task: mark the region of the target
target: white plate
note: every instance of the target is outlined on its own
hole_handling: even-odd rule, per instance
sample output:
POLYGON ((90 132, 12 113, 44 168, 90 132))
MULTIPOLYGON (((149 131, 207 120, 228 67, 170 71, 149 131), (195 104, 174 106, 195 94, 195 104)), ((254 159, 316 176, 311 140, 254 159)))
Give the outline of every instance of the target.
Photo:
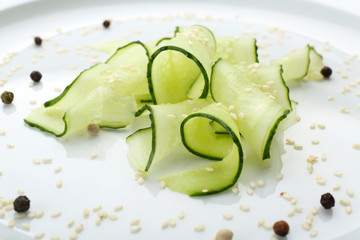
POLYGON ((31 211, 45 210, 41 219, 16 219, 16 228, 7 228, 8 221, 14 218, 14 211, 6 212, 5 217, 0 219, 0 236, 4 239, 25 239, 43 231, 47 240, 54 235, 67 240, 77 224, 84 224, 84 230, 78 234, 78 239, 212 239, 220 228, 228 228, 234 232, 234 239, 270 239, 273 233, 257 226, 258 219, 264 218, 269 224, 281 219, 289 222, 291 229, 288 239, 308 239, 310 234, 300 226, 314 205, 320 211, 314 218, 312 229, 318 231, 318 239, 352 239, 360 237, 359 208, 358 194, 360 190, 358 173, 360 152, 352 148, 353 143, 360 143, 360 129, 357 90, 360 86, 355 80, 360 77, 360 62, 356 59, 345 65, 344 60, 354 53, 360 53, 358 41, 360 34, 359 17, 313 3, 295 2, 289 7, 287 1, 246 1, 240 4, 235 1, 183 3, 164 1, 149 3, 145 1, 135 1, 130 4, 125 1, 65 1, 55 0, 29 3, 0 12, 1 55, 14 51, 20 51, 6 64, 0 66, 0 78, 9 80, 0 90, 12 90, 15 94, 15 102, 9 106, 2 106, 0 113, 0 129, 5 130, 7 135, 0 136, 1 170, 0 184, 1 196, 8 199, 18 196, 17 190, 22 188, 31 200, 31 211), (230 191, 214 196, 203 198, 192 198, 161 189, 152 178, 140 187, 134 180, 134 173, 126 159, 127 147, 123 139, 136 128, 118 131, 104 131, 96 138, 86 138, 65 142, 24 125, 23 120, 32 109, 47 100, 58 95, 54 88, 63 88, 75 78, 80 71, 92 65, 93 60, 104 61, 108 56, 89 50, 86 58, 86 45, 100 42, 107 39, 127 37, 131 40, 147 41, 170 35, 175 26, 181 24, 191 25, 195 23, 206 25, 219 35, 239 35, 257 32, 258 42, 263 44, 272 43, 268 48, 259 49, 259 53, 270 53, 270 57, 259 57, 265 61, 279 56, 293 48, 312 42, 323 55, 325 63, 342 73, 333 73, 332 79, 320 83, 310 82, 291 89, 291 97, 299 102, 298 111, 301 121, 286 131, 283 137, 293 139, 304 146, 304 150, 298 151, 282 143, 273 143, 274 158, 270 168, 266 169, 259 163, 245 163, 239 184, 240 195, 235 195, 230 191), (118 215, 117 222, 106 219, 97 227, 95 223, 96 215, 91 208, 100 204, 108 213, 118 215), (334 210, 324 211, 319 205, 320 194, 331 191, 337 200, 334 210), (303 212, 287 218, 287 213, 293 206, 279 195, 282 191, 297 197, 297 205, 303 207, 303 212), (328 160, 315 162, 313 175, 306 171, 306 159, 310 154, 321 156, 322 152, 328 154, 328 160), (253 196, 246 195, 245 187, 261 178, 265 180, 266 188, 257 187, 253 196), (43 74, 42 82, 31 88, 29 75, 32 70, 40 70, 43 74), (49 39, 43 43, 47 50, 32 46, 32 38, 35 34, 49 39), (345 198, 351 199, 353 213, 348 215, 338 201, 345 198), (141 231, 135 234, 130 233, 130 221, 135 218, 140 219, 141 231), (162 230, 160 225, 170 217, 176 220, 176 227, 162 230), (285 30, 284 38, 267 30, 274 25, 285 30), (100 26, 103 20, 110 17, 114 19, 109 30, 105 30, 100 26), (42 159, 47 157, 53 158, 53 163, 34 165, 33 159, 42 159), (356 83, 349 93, 341 94, 340 89, 350 83, 356 83), (315 180, 317 173, 326 179, 325 186, 316 185, 315 180), (327 125, 325 130, 310 130, 311 123, 327 125), (197 224, 205 224, 205 231, 200 233, 193 231, 197 224), (355 195, 352 199, 346 195, 345 188, 353 188, 355 195), (249 205, 251 210, 246 213, 238 209, 240 204, 249 205), (112 211, 115 204, 123 204, 124 210, 117 212, 112 211), (84 208, 90 209, 90 218, 84 218, 82 214, 84 208), (233 214, 233 220, 226 220, 221 216, 225 213, 233 214), (57 211, 63 212, 59 218, 51 218, 51 213, 57 211), (30 223, 30 231, 21 230, 24 222, 30 223), (334 192, 331 187, 339 182, 341 190, 334 192), (345 174, 340 178, 333 175, 335 169, 345 174), (185 218, 181 221, 177 216, 180 211, 185 211, 185 218), (56 185, 57 180, 63 180, 63 187, 57 190, 56 185), (52 169, 62 165, 62 172, 55 174, 52 169), (23 67, 7 77, 11 69, 18 66, 23 67), (69 229, 66 222, 75 219, 75 225, 69 229), (281 172, 285 178, 279 182, 275 176, 281 172), (58 54, 55 50, 67 48, 69 52, 58 54), (339 113, 342 107, 349 109, 350 114, 339 113), (89 157, 94 151, 100 156, 94 160, 89 157), (75 52, 78 46, 82 46, 79 57, 75 52), (37 100, 37 105, 30 105, 29 100, 37 100), (320 144, 312 145, 311 140, 319 140, 320 144), (334 101, 327 101, 328 96, 334 96, 334 101), (7 144, 15 144, 13 149, 8 149, 7 144), (70 70, 70 66, 76 66, 76 70, 70 70), (281 152, 281 159, 275 155, 281 152), (341 75, 349 75, 346 80, 341 75), (93 30, 97 25, 101 29, 93 30))

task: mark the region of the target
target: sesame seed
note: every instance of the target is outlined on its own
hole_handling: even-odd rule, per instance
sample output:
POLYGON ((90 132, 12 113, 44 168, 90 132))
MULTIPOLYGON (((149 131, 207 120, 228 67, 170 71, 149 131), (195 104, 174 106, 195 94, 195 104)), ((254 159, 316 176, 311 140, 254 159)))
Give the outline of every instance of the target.
POLYGON ((250 209, 250 207, 246 205, 241 205, 239 206, 240 210, 241 210, 245 212, 248 212, 250 209))
POLYGON ((288 214, 288 217, 294 216, 295 212, 294 208, 293 210, 292 208, 290 211, 289 209, 287 216, 288 214))
POLYGON ((93 211, 95 212, 99 211, 102 207, 101 205, 97 205, 93 207, 93 211))
POLYGON ((246 193, 249 195, 253 195, 254 192, 252 188, 248 187, 246 189, 246 193))
POLYGON ((301 118, 298 114, 296 117, 296 121, 298 122, 302 119, 301 118))
POLYGON ((145 181, 143 177, 139 177, 137 180, 138 184, 140 185, 144 184, 145 181))
POLYGON ((58 188, 61 188, 63 184, 62 180, 58 180, 56 184, 57 189, 58 188))
POLYGON ((4 210, 6 211, 10 211, 14 210, 14 206, 13 205, 9 205, 5 207, 4 210))
POLYGON ((61 48, 63 49, 56 49, 56 53, 64 53, 69 52, 69 49, 65 48, 61 48))
POLYGON ((334 100, 334 96, 328 96, 327 100, 330 101, 334 100))
POLYGON ((256 183, 253 181, 250 182, 250 187, 253 189, 257 188, 256 187, 256 183))
POLYGON ((342 177, 343 173, 339 171, 334 171, 333 174, 338 177, 342 177))
POLYGON ((140 219, 132 219, 130 223, 130 225, 138 225, 140 223, 140 219))
POLYGON ((320 129, 324 130, 326 127, 324 124, 319 124, 316 126, 320 129))
POLYGON ((77 238, 77 232, 73 232, 70 236, 69 239, 72 240, 76 240, 77 238))
POLYGON ((59 211, 51 213, 51 217, 54 218, 60 217, 61 216, 61 212, 57 212, 59 211))
POLYGON ((290 202, 291 202, 292 205, 295 205, 297 203, 297 199, 294 197, 293 197, 290 202))
POLYGON ((309 231, 310 229, 311 228, 309 224, 305 223, 304 223, 301 225, 304 230, 309 231))
POLYGON ((83 224, 78 224, 75 228, 75 232, 78 233, 82 232, 84 228, 83 224))
POLYGON ((349 114, 350 113, 348 109, 346 107, 342 107, 341 109, 340 107, 340 112, 342 113, 349 114))
POLYGON ((90 212, 89 211, 88 209, 84 209, 83 211, 83 215, 85 218, 89 217, 90 212))
POLYGON ((234 120, 238 120, 238 118, 237 114, 233 113, 230 113, 230 115, 234 120))
POLYGON ((42 216, 43 218, 44 212, 42 209, 41 211, 37 211, 36 214, 36 218, 41 218, 42 216))
POLYGON ((259 227, 264 226, 262 225, 266 222, 262 219, 260 219, 259 221, 258 219, 257 226, 259 227))
POLYGON ((294 149, 297 150, 302 150, 303 148, 303 146, 299 144, 294 144, 294 149))
POLYGON ((230 105, 228 109, 230 110, 228 111, 233 111, 235 109, 234 105, 230 105))
POLYGON ((225 220, 232 220, 233 218, 233 216, 234 215, 225 213, 222 215, 225 220))
POLYGON ((354 191, 352 189, 348 188, 346 188, 346 192, 349 197, 353 197, 354 195, 354 191))
POLYGON ((12 149, 15 147, 13 144, 7 144, 7 148, 12 149))
POLYGON ((116 206, 115 204, 114 211, 121 211, 123 209, 123 205, 119 204, 117 204, 116 206))
POLYGON ((176 222, 175 219, 171 218, 170 217, 169 222, 170 227, 175 227, 176 226, 176 222))
POLYGON ((68 228, 71 228, 74 224, 74 219, 70 219, 72 220, 69 220, 67 224, 68 228))
POLYGON ((90 157, 92 159, 94 159, 98 157, 98 154, 96 153, 92 153, 90 157))
POLYGON ((356 143, 355 142, 352 146, 354 149, 359 150, 360 150, 360 144, 356 143))
POLYGON ((287 145, 294 145, 295 143, 295 141, 290 139, 287 139, 285 140, 287 145))
POLYGON ((37 104, 37 101, 35 100, 29 100, 29 104, 33 105, 37 104))
POLYGON ((41 161, 37 159, 34 159, 33 162, 36 166, 37 165, 41 164, 41 161))
POLYGON ((318 213, 318 209, 314 206, 313 206, 311 211, 312 215, 316 215, 318 213))
POLYGON ((263 187, 265 184, 264 180, 263 179, 259 179, 261 180, 258 180, 257 184, 259 187, 263 187))
POLYGON ((352 207, 351 206, 347 206, 345 209, 347 214, 351 214, 352 212, 352 207))
POLYGON ((176 119, 175 115, 169 114, 168 113, 167 117, 172 119, 176 119))
POLYGON ((97 216, 98 218, 103 219, 107 218, 108 217, 108 213, 106 211, 102 210, 100 210, 99 212, 98 210, 97 216))
POLYGON ((23 223, 22 225, 22 229, 26 231, 29 231, 30 229, 30 225, 27 223, 23 223))
POLYGON ((60 240, 60 238, 58 236, 54 235, 51 237, 51 240, 60 240))
POLYGON ((46 235, 43 233, 36 233, 34 236, 35 239, 40 239, 44 237, 46 235))
POLYGON ((267 230, 272 230, 273 228, 273 224, 267 223, 265 222, 263 225, 263 227, 267 230))
POLYGON ((162 229, 166 229, 169 225, 169 220, 167 220, 163 222, 161 226, 162 229))
POLYGON ((43 158, 42 161, 44 164, 48 164, 52 163, 53 159, 51 158, 43 158))
POLYGON ((298 206, 294 206, 294 208, 295 212, 300 213, 303 211, 303 208, 298 206))
POLYGON ((8 227, 11 228, 13 228, 15 225, 15 221, 16 220, 12 219, 8 222, 8 227))
POLYGON ((326 181, 322 178, 324 177, 322 177, 318 174, 316 177, 316 183, 320 185, 325 185, 326 181))
POLYGON ((0 218, 4 218, 5 217, 5 213, 1 208, 0 210, 0 218))
POLYGON ((320 141, 318 140, 313 140, 310 142, 314 145, 318 145, 320 141))
POLYGON ((207 193, 208 191, 208 189, 202 189, 203 194, 204 193, 207 193))
POLYGON ((140 231, 141 230, 141 226, 137 225, 138 226, 132 226, 131 225, 130 230, 132 233, 136 233, 140 231))
POLYGON ((340 188, 340 184, 335 184, 333 187, 333 189, 334 191, 338 191, 340 188))
POLYGON ((310 237, 316 237, 318 235, 318 231, 316 230, 314 230, 309 233, 310 237))
POLYGON ((160 184, 160 188, 165 189, 166 187, 166 182, 162 180, 161 180, 159 184, 160 184))
POLYGON ((307 163, 307 169, 310 174, 313 172, 313 164, 311 163, 307 163))
POLYGON ((326 161, 327 159, 327 154, 323 153, 321 157, 322 161, 326 161))
POLYGON ((351 204, 350 200, 344 199, 340 199, 340 201, 339 201, 341 205, 345 206, 349 206, 351 204))
POLYGON ((316 124, 314 123, 310 125, 310 129, 315 129, 316 128, 316 124))
POLYGON ((184 211, 180 211, 178 214, 178 218, 180 219, 184 219, 185 215, 184 211))
POLYGON ((200 225, 196 225, 194 228, 195 231, 197 232, 201 232, 205 230, 205 226, 202 224, 198 224, 200 225))
POLYGON ((205 170, 209 172, 213 172, 214 170, 214 168, 210 167, 205 167, 205 170))
POLYGON ((60 166, 54 168, 54 173, 59 173, 62 169, 62 167, 60 166))
POLYGON ((243 90, 247 93, 253 92, 252 91, 252 89, 251 88, 247 88, 243 90))
POLYGON ((283 174, 279 174, 277 176, 276 174, 276 178, 279 180, 282 180, 283 178, 283 174))
POLYGON ((6 135, 6 132, 4 130, 0 130, 0 136, 2 136, 6 135))

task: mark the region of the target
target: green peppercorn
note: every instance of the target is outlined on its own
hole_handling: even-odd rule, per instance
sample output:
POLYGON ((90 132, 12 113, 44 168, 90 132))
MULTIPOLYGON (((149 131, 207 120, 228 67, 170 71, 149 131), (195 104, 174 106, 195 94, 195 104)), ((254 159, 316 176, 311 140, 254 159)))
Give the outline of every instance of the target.
POLYGON ((14 94, 13 93, 8 91, 4 91, 1 95, 1 99, 4 104, 10 104, 12 103, 14 98, 14 94))

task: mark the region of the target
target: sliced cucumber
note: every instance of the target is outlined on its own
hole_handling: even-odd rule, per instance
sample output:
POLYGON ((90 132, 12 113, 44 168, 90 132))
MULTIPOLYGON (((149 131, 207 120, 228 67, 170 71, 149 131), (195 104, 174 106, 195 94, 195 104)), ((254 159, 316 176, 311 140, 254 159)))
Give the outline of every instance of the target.
POLYGON ((268 96, 267 96, 248 79, 246 74, 244 74, 235 67, 223 60, 219 60, 213 67, 211 82, 210 87, 212 96, 214 101, 224 103, 228 108, 231 104, 234 110, 232 114, 238 127, 240 132, 262 159, 270 158, 270 147, 272 139, 281 120, 283 120, 289 112, 289 110, 279 104, 268 96))
POLYGON ((286 84, 282 76, 283 71, 281 65, 277 65, 273 64, 269 66, 263 66, 256 63, 246 67, 242 65, 238 66, 239 70, 246 74, 248 79, 255 83, 257 87, 267 95, 274 97, 276 102, 290 110, 292 109, 291 102, 289 95, 289 89, 286 84))
POLYGON ((211 32, 207 29, 201 26, 194 26, 189 28, 178 28, 175 37, 169 40, 160 43, 157 50, 151 55, 148 67, 148 73, 149 88, 154 104, 167 103, 176 103, 188 99, 188 92, 192 86, 197 80, 202 83, 199 86, 201 94, 195 97, 206 98, 208 93, 208 88, 209 80, 213 58, 215 51, 215 41, 211 32))
MULTIPOLYGON (((152 164, 160 161, 176 147, 181 141, 180 132, 179 128, 182 120, 193 111, 206 106, 208 103, 204 100, 199 100, 190 101, 190 100, 175 104, 150 105, 146 105, 147 110, 150 112, 152 135, 152 140, 146 143, 148 145, 142 148, 151 149, 151 150, 148 156, 139 160, 139 157, 133 157, 137 153, 129 152, 129 158, 130 163, 136 171, 143 172, 147 172, 152 164)), ((130 144, 138 144, 136 139, 128 142, 130 144)), ((130 147, 130 150, 138 151, 134 147, 130 147)))
POLYGON ((303 79, 307 74, 308 72, 310 61, 310 48, 309 44, 304 47, 299 49, 297 49, 285 55, 279 59, 273 62, 278 65, 282 65, 283 69, 283 77, 286 83, 287 82, 303 79))
POLYGON ((322 68, 324 67, 323 58, 312 46, 310 49, 310 63, 308 71, 308 73, 305 77, 304 79, 307 80, 311 80, 320 81, 324 79, 323 75, 321 73, 322 68))
POLYGON ((232 64, 241 64, 248 65, 253 63, 258 62, 257 47, 255 38, 244 38, 225 36, 216 36, 216 46, 217 50, 215 59, 221 58, 232 64))
POLYGON ((181 131, 183 143, 189 150, 197 155, 206 156, 211 153, 223 158, 223 160, 203 167, 172 173, 160 178, 160 180, 164 181, 169 189, 192 196, 203 196, 218 193, 226 190, 236 184, 241 172, 243 163, 243 152, 241 144, 240 135, 237 127, 226 108, 222 106, 218 106, 214 103, 192 114, 185 118, 181 125, 181 131), (228 133, 227 140, 221 139, 214 135, 208 127, 210 121, 215 121, 225 129, 228 133), (206 134, 207 130, 211 134, 206 134), (220 150, 220 154, 215 151, 220 150))

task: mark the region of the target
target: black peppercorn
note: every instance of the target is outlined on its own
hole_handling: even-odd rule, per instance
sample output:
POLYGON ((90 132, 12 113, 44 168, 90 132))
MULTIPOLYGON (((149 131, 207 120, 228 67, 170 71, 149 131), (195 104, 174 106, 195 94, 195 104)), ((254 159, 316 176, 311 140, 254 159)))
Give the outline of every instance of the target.
POLYGON ((274 233, 278 235, 279 236, 285 237, 288 234, 289 230, 289 226, 287 222, 282 220, 277 222, 273 225, 273 227, 274 233))
POLYGON ((13 93, 8 91, 4 91, 1 95, 1 99, 4 104, 10 104, 12 103, 14 98, 14 94, 13 93))
POLYGON ((25 196, 20 196, 16 198, 13 203, 14 209, 17 212, 27 212, 25 211, 29 210, 30 206, 30 200, 25 196))
POLYGON ((103 23, 104 28, 109 28, 110 24, 110 21, 109 20, 105 20, 103 23))
POLYGON ((321 70, 321 74, 325 77, 323 78, 328 78, 330 77, 332 73, 332 69, 330 67, 324 66, 321 70))
POLYGON ((42 76, 42 74, 38 71, 35 71, 31 72, 30 76, 33 81, 35 82, 39 82, 41 80, 42 76))
POLYGON ((334 207, 335 203, 335 200, 331 193, 326 193, 322 195, 321 196, 320 202, 322 206, 326 209, 330 209, 330 208, 334 207))
POLYGON ((40 46, 42 43, 42 39, 40 37, 36 36, 34 39, 35 44, 38 46, 40 46))

